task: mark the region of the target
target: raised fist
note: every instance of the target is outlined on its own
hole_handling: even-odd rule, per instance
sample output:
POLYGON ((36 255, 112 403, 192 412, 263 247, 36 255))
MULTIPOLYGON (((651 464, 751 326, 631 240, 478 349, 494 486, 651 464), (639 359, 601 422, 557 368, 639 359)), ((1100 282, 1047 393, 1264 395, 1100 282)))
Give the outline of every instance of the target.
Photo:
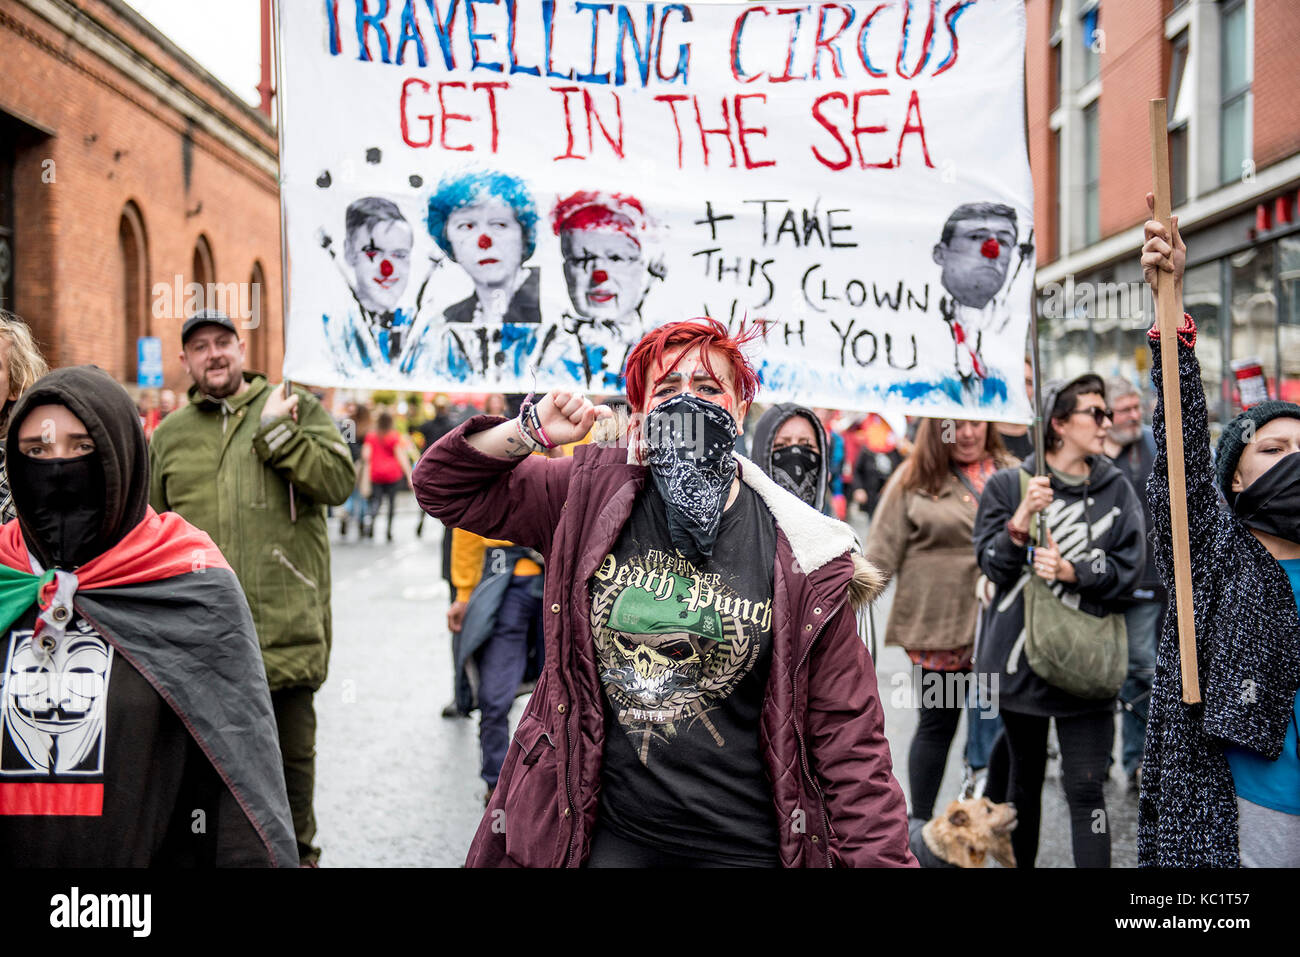
POLYGON ((596 420, 613 416, 613 412, 606 406, 595 406, 581 394, 562 391, 554 391, 546 395, 536 403, 536 410, 544 435, 535 436, 548 444, 558 446, 580 441, 587 436, 596 420))

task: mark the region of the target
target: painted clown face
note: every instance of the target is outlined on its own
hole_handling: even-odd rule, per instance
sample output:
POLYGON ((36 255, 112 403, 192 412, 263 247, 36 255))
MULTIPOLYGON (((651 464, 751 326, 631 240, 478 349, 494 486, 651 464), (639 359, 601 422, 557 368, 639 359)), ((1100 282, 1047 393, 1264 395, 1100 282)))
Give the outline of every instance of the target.
POLYGON ((357 229, 348 238, 346 253, 348 261, 355 273, 357 297, 365 308, 373 312, 385 313, 394 311, 408 283, 410 275, 410 261, 413 238, 411 227, 404 221, 384 220, 357 229))
POLYGON ((570 298, 576 311, 583 317, 622 323, 632 318, 644 300, 649 288, 651 276, 638 243, 624 233, 611 228, 561 230, 560 241, 564 264, 564 273, 570 298))
POLYGON ((1016 231, 1012 223, 1003 217, 989 216, 962 220, 956 224, 948 241, 936 245, 933 250, 933 261, 942 267, 941 283, 957 302, 972 308, 981 309, 999 292, 1005 280, 1016 239, 1016 231))
POLYGON ((477 288, 495 289, 508 287, 518 274, 523 258, 523 231, 512 209, 499 199, 490 198, 456 210, 447 216, 446 227, 447 237, 454 259, 466 271, 477 288))

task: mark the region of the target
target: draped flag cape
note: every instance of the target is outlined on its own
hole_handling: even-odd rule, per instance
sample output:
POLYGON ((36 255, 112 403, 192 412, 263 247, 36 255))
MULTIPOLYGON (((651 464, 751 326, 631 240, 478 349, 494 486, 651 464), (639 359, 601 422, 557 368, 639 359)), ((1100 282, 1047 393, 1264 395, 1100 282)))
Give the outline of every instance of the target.
MULTIPOLYGON (((144 518, 114 546, 76 570, 73 606, 145 679, 177 715, 227 787, 260 838, 271 866, 296 866, 299 860, 287 800, 275 720, 256 633, 244 595, 235 575, 209 536, 174 513, 161 514, 148 507, 144 518)), ((34 604, 47 611, 58 586, 54 570, 35 575, 17 519, 0 527, 0 621, 7 631, 34 604)))

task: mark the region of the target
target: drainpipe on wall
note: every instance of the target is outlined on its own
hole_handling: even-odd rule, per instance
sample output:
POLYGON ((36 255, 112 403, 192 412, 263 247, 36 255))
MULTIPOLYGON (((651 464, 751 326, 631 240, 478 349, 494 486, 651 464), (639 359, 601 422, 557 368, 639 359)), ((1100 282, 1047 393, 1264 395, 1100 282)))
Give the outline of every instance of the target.
POLYGON ((261 72, 260 82, 257 88, 261 98, 259 108, 269 119, 272 115, 271 104, 274 91, 271 82, 271 0, 260 0, 260 50, 261 72))

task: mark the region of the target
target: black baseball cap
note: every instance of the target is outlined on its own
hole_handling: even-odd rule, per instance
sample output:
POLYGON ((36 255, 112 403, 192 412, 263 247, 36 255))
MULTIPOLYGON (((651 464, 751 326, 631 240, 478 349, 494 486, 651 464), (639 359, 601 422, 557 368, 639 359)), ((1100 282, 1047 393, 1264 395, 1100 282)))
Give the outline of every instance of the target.
POLYGON ((182 330, 181 342, 183 346, 194 333, 200 328, 207 325, 217 325, 238 335, 238 330, 232 319, 223 313, 215 310, 204 310, 196 313, 185 321, 182 330))

